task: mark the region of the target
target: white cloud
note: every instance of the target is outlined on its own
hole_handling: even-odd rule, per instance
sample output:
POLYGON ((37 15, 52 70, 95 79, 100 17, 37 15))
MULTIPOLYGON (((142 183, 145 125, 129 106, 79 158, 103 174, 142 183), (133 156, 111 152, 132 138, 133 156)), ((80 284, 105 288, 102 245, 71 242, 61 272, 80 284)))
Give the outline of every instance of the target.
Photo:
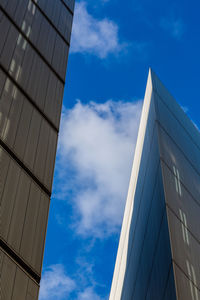
POLYGON ((169 17, 171 18, 162 18, 160 24, 161 26, 164 30, 168 31, 171 36, 177 39, 180 39, 184 33, 184 29, 185 30, 183 21, 179 18, 169 17))
POLYGON ((83 2, 77 2, 75 8, 75 12, 72 33, 71 47, 70 49, 71 53, 88 53, 96 55, 102 59, 108 56, 108 54, 112 53, 116 54, 120 52, 123 47, 119 42, 118 31, 118 26, 112 21, 106 18, 102 19, 103 20, 95 19, 87 10, 86 2, 82 1, 83 2))
POLYGON ((39 300, 52 300, 56 299, 59 300, 65 298, 75 289, 76 285, 75 281, 68 277, 64 269, 64 266, 60 264, 56 264, 49 267, 44 273, 42 277, 40 289, 39 300))
POLYGON ((98 236, 115 232, 121 224, 124 206, 128 188, 129 180, 138 128, 142 101, 129 103, 115 102, 110 100, 103 104, 99 104, 92 102, 88 104, 83 104, 79 101, 71 110, 67 110, 63 113, 59 144, 59 152, 57 168, 60 176, 57 188, 56 197, 71 201, 74 206, 74 211, 77 219, 76 226, 78 233, 98 236))
POLYGON ((93 287, 87 287, 86 289, 78 294, 78 300, 104 300, 94 291, 93 287))
POLYGON ((91 270, 93 266, 88 264, 84 264, 84 274, 79 272, 74 277, 75 279, 70 278, 66 273, 64 265, 60 264, 50 266, 43 272, 40 289, 39 300, 62 300, 66 299, 87 300, 104 300, 96 293, 95 289, 98 284, 94 282, 92 284, 91 280, 88 280, 88 275, 93 275, 91 270), (84 275, 86 278, 86 280, 83 280, 84 275))

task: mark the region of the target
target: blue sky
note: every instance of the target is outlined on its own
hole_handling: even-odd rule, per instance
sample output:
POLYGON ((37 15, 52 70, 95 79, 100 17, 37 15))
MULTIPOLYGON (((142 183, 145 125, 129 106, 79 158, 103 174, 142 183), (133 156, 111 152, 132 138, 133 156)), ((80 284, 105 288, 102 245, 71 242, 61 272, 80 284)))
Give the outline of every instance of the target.
POLYGON ((200 128, 200 101, 199 96, 200 74, 199 70, 200 60, 200 21, 199 17, 200 3, 196 1, 163 1, 129 0, 125 1, 113 0, 86 0, 76 2, 75 14, 64 96, 62 118, 55 172, 53 191, 50 210, 43 269, 43 278, 41 284, 40 300, 55 299, 97 300, 108 299, 112 278, 125 201, 127 192, 141 110, 149 67, 153 69, 196 125, 200 128))

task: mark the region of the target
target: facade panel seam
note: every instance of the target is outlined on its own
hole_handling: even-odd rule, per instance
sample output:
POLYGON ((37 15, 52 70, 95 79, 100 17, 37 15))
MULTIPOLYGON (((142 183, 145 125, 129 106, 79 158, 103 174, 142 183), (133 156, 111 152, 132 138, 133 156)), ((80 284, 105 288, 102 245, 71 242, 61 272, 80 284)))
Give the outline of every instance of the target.
POLYGON ((59 131, 58 129, 49 118, 39 107, 35 102, 29 95, 9 73, 1 63, 0 64, 0 68, 13 83, 20 91, 32 105, 40 114, 48 123, 57 134, 59 131))
POLYGON ((17 163, 32 179, 35 183, 37 183, 44 192, 50 197, 51 197, 51 193, 48 189, 32 172, 17 156, 0 138, 0 145, 17 163))
POLYGON ((24 33, 21 29, 16 23, 10 16, 2 6, 0 3, 0 8, 4 14, 9 20, 17 30, 29 44, 38 55, 45 63, 56 76, 64 85, 65 83, 65 81, 59 74, 52 66, 51 64, 33 43, 24 33))

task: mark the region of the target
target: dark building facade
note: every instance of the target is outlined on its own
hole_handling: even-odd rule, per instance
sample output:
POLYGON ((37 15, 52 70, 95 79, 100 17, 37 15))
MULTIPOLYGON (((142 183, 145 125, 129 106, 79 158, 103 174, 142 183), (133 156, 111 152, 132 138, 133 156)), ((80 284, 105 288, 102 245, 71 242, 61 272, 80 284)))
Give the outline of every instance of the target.
POLYGON ((5 300, 36 300, 38 296, 49 207, 50 200, 60 118, 71 31, 74 6, 74 0, 0 0, 0 206, 0 271, 1 275, 0 284, 0 299, 5 300))
POLYGON ((200 300, 200 133, 191 121, 152 71, 150 71, 147 85, 132 172, 124 216, 115 268, 110 296, 110 300, 122 299, 127 300, 200 300))

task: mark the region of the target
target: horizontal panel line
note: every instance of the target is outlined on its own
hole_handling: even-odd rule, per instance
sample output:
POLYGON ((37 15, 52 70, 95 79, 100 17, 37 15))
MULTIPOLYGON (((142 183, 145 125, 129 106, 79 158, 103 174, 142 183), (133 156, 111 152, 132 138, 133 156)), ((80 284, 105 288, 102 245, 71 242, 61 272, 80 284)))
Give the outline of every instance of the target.
POLYGON ((62 0, 61 1, 63 4, 72 15, 74 15, 73 11, 69 8, 67 4, 62 0))
POLYGON ((33 106, 41 115, 56 132, 57 134, 59 131, 55 125, 53 123, 44 113, 34 101, 28 94, 19 84, 9 73, 1 63, 0 64, 0 68, 5 74, 13 83, 27 99, 33 106))
POLYGON ((64 85, 65 83, 65 81, 52 66, 45 57, 39 50, 32 42, 24 33, 21 29, 10 16, 2 6, 0 3, 0 8, 2 11, 13 25, 14 26, 15 26, 18 31, 23 37, 31 46, 40 57, 46 64, 56 76, 64 85))
POLYGON ((34 279, 39 285, 41 277, 28 265, 24 262, 22 258, 17 255, 7 244, 7 243, 2 240, 2 238, 0 238, 0 246, 14 261, 34 279))
POLYGON ((183 151, 174 139, 163 126, 159 120, 157 118, 156 121, 158 124, 167 135, 172 141, 173 143, 176 147, 181 152, 185 159, 191 166, 198 175, 199 177, 200 175, 200 173, 198 169, 196 169, 196 168, 193 164, 189 159, 188 157, 183 151))
POLYGON ((25 172, 32 178, 49 197, 51 197, 51 193, 44 185, 30 170, 16 155, 0 138, 0 146, 2 146, 5 151, 12 157, 25 172))
POLYGON ((182 225, 183 223, 183 225, 187 230, 193 238, 199 245, 200 243, 200 242, 196 236, 194 235, 190 229, 191 228, 189 228, 184 224, 180 218, 175 212, 171 206, 167 203, 166 204, 167 207, 175 217, 179 220, 182 225))
POLYGON ((185 275, 185 278, 186 276, 188 280, 191 281, 194 286, 194 288, 195 286, 200 293, 200 287, 197 286, 193 281, 185 272, 177 262, 172 258, 173 263, 177 266, 180 271, 185 275))
MULTIPOLYGON (((46 19, 58 34, 67 45, 70 46, 70 44, 63 35, 57 28, 51 20, 42 9, 39 5, 38 3, 33 0, 32 1, 34 4, 38 9, 41 13, 46 19)), ((73 15, 73 14, 70 9, 68 9, 71 14, 73 15)), ((66 4, 65 5, 67 8, 66 4)), ((61 1, 62 3, 62 0, 61 1)))
MULTIPOLYGON (((197 201, 190 191, 185 185, 181 179, 179 179, 181 184, 183 187, 191 197, 198 206, 200 206, 199 202, 197 201)), ((160 156, 160 159, 166 166, 173 175, 174 177, 174 174, 172 170, 165 160, 164 159, 164 158, 160 156)))
MULTIPOLYGON (((193 138, 190 133, 185 127, 182 123, 176 116, 166 103, 164 102, 162 98, 156 90, 153 91, 157 94, 157 95, 159 99, 170 113, 174 118, 180 125, 187 134, 189 138, 190 138, 192 142, 199 150, 200 152, 200 148, 199 146, 193 138)), ((192 123, 192 122, 187 115, 186 113, 185 115, 190 122, 192 123)), ((173 99, 173 96, 172 97, 173 99)))

